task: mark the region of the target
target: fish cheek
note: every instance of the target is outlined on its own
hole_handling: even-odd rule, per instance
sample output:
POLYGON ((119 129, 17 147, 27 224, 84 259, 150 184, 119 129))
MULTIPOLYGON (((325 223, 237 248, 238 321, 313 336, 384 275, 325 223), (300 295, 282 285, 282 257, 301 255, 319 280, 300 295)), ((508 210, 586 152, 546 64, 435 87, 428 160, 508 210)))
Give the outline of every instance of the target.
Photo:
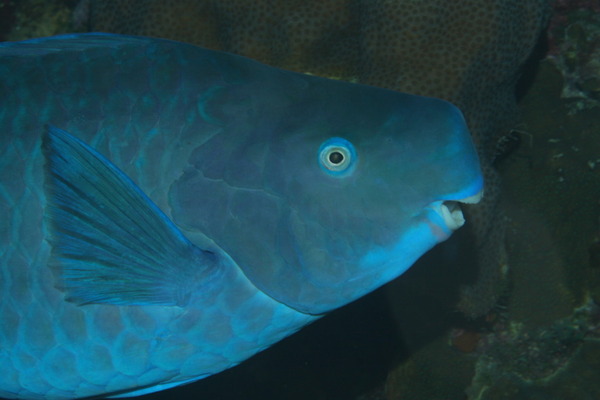
POLYGON ((344 224, 332 226, 331 220, 309 219, 295 211, 290 214, 289 227, 295 243, 294 247, 299 256, 300 265, 298 265, 306 279, 314 285, 321 287, 337 287, 352 275, 351 266, 357 250, 352 245, 355 240, 351 231, 344 224))
POLYGON ((362 274, 357 268, 357 262, 363 253, 369 249, 373 241, 380 240, 379 233, 375 231, 378 222, 369 218, 369 206, 362 191, 356 189, 356 183, 347 178, 340 179, 327 177, 327 179, 304 185, 304 195, 290 196, 291 208, 288 221, 290 235, 293 239, 298 262, 297 268, 301 269, 304 276, 313 284, 320 287, 339 287, 357 274, 362 274))

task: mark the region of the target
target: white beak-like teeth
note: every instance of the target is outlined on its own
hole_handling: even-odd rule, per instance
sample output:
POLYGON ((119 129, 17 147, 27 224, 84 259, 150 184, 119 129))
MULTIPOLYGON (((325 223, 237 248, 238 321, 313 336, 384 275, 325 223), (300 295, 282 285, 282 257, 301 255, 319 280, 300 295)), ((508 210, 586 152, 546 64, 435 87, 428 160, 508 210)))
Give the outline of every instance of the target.
POLYGON ((480 192, 475 195, 463 199, 458 200, 462 203, 473 204, 477 203, 483 198, 484 192, 482 189, 480 192))
POLYGON ((453 201, 449 201, 442 204, 440 208, 441 214, 447 227, 452 230, 455 230, 459 228, 464 225, 465 221, 463 214, 458 203, 453 201))
POLYGON ((483 190, 475 195, 455 201, 436 202, 431 206, 442 218, 445 224, 449 230, 453 231, 464 225, 465 220, 459 203, 474 204, 479 202, 483 196, 483 190))

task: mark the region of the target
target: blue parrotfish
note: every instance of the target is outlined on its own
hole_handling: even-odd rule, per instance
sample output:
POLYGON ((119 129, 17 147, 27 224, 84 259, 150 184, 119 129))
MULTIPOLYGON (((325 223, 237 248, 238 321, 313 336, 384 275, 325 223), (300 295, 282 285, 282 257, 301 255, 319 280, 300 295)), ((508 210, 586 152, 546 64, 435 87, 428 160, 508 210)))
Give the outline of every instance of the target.
POLYGON ((406 271, 422 254, 451 235, 464 221, 458 202, 477 202, 482 192, 482 178, 479 161, 461 112, 449 102, 280 70, 246 58, 167 40, 103 34, 77 34, 0 44, 0 397, 15 399, 71 399, 95 396, 118 397, 141 395, 196 381, 234 366, 327 313, 383 285, 406 271))

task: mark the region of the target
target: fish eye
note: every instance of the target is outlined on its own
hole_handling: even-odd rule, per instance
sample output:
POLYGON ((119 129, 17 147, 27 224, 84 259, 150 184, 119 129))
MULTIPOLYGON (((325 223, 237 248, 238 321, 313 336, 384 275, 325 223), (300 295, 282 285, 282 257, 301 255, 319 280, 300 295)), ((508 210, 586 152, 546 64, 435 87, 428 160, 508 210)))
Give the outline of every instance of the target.
POLYGON ((342 152, 335 150, 337 151, 333 151, 328 154, 328 159, 331 164, 336 165, 337 165, 343 162, 345 157, 344 156, 342 152))
POLYGON ((321 144, 319 151, 319 163, 324 171, 331 175, 340 177, 349 175, 354 169, 356 162, 356 153, 353 145, 345 139, 337 137, 332 137, 321 144))

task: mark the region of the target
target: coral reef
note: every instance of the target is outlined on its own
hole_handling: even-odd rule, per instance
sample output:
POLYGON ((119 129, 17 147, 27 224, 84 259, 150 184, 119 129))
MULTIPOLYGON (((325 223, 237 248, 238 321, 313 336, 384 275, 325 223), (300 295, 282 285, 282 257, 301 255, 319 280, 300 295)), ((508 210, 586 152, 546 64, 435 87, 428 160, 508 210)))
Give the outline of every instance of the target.
POLYGON ((29 0, 9 1, 5 0, 0 3, 0 10, 4 10, 6 14, 0 16, 0 21, 3 21, 4 28, 7 31, 1 35, 0 40, 14 41, 37 37, 49 36, 73 31, 72 18, 72 11, 77 1, 75 0, 29 0))
MULTIPOLYGON (((522 145, 499 165, 504 187, 501 206, 507 217, 507 250, 510 262, 510 284, 491 326, 459 324, 444 337, 440 338, 413 355, 412 359, 437 359, 440 364, 436 367, 446 372, 445 380, 465 380, 463 373, 453 371, 457 363, 446 361, 452 351, 473 350, 460 355, 465 364, 475 363, 475 373, 466 393, 469 399, 492 400, 543 399, 600 399, 600 343, 598 335, 598 306, 600 299, 600 270, 598 262, 598 244, 600 237, 600 170, 596 162, 600 157, 600 121, 596 107, 577 107, 578 102, 591 100, 583 98, 565 98, 563 89, 568 80, 578 83, 583 64, 595 63, 598 58, 591 41, 593 30, 583 36, 585 45, 571 42, 582 40, 568 34, 574 26, 582 26, 597 18, 597 14, 568 9, 569 18, 558 18, 567 24, 561 28, 564 35, 554 33, 555 45, 553 52, 540 64, 531 87, 520 102, 521 120, 517 131, 522 145), (563 59, 575 48, 579 49, 567 74, 557 61, 563 59), (440 346, 445 341, 447 348, 440 346)), ((397 396, 387 399, 418 398, 424 390, 416 388, 407 380, 397 396)), ((389 382, 400 382, 407 372, 400 366, 390 373, 389 382)), ((432 381, 437 393, 443 393, 445 385, 432 381)), ((461 399, 465 392, 455 393, 441 398, 461 399)))
POLYGON ((561 97, 572 100, 569 104, 571 114, 581 110, 600 106, 600 5, 594 1, 590 4, 583 4, 578 7, 565 8, 560 15, 554 18, 551 33, 551 46, 550 58, 563 76, 564 83, 561 97))
MULTIPOLYGON (((565 386, 562 377, 571 375, 589 361, 580 357, 582 348, 593 348, 600 344, 597 340, 600 336, 598 316, 598 307, 591 299, 587 304, 575 310, 571 316, 555 322, 544 328, 528 329, 522 324, 518 323, 503 324, 496 327, 495 332, 486 336, 481 342, 478 349, 480 353, 476 365, 476 373, 471 385, 466 391, 470 399, 507 399, 529 398, 534 392, 538 396, 546 392, 548 387, 554 387, 554 392, 571 392, 569 396, 553 394, 551 398, 563 398, 584 399, 589 393, 598 392, 600 389, 588 384, 576 389, 565 386)), ((596 369, 595 375, 600 374, 596 369)))
POLYGON ((570 25, 574 20, 577 21, 581 16, 597 14, 600 10, 600 4, 595 0, 554 0, 553 7, 552 17, 549 23, 548 32, 549 47, 548 52, 549 55, 556 55, 562 51, 557 47, 564 42, 564 29, 570 25))

